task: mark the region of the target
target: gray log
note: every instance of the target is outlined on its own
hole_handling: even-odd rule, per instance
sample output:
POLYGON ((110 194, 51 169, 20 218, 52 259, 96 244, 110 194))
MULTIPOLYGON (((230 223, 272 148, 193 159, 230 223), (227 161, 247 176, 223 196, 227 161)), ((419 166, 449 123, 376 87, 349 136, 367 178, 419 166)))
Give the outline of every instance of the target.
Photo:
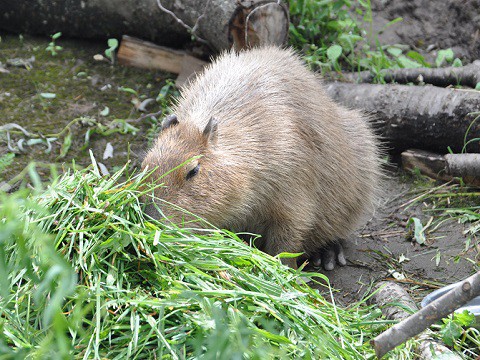
MULTIPOLYGON (((448 146, 455 152, 462 152, 465 140, 465 135, 468 131, 467 141, 476 138, 480 138, 480 121, 476 121, 470 126, 479 113, 480 107, 480 91, 445 88, 440 88, 432 86, 383 85, 363 84, 330 83, 327 87, 327 91, 332 98, 350 108, 362 109, 370 115, 380 134, 397 153, 410 148, 424 149, 443 154, 448 153, 448 146)), ((478 142, 472 142, 467 148, 467 152, 480 152, 480 146, 478 142)))
MULTIPOLYGON (((153 41, 162 45, 179 47, 190 39, 192 34, 173 16, 159 8, 156 0, 58 0, 54 1, 34 0, 0 0, 0 28, 13 32, 48 35, 60 32, 66 36, 88 38, 99 38, 120 37, 125 34, 153 41)), ((235 38, 245 38, 245 29, 247 29, 247 39, 255 43, 273 42, 280 44, 286 42, 288 31, 288 12, 285 6, 273 0, 260 1, 214 0, 162 0, 161 4, 191 28, 196 27, 195 35, 205 40, 214 49, 218 51, 231 47, 235 38)))
MULTIPOLYGON (((402 84, 423 82, 437 86, 444 87, 451 85, 460 85, 475 88, 480 81, 480 60, 477 60, 472 63, 461 67, 430 68, 392 69, 386 69, 379 71, 383 77, 384 81, 388 83, 393 82, 402 84)), ((372 83, 375 77, 373 73, 369 71, 364 71, 356 73, 349 73, 343 74, 343 78, 348 81, 364 83, 372 83)))

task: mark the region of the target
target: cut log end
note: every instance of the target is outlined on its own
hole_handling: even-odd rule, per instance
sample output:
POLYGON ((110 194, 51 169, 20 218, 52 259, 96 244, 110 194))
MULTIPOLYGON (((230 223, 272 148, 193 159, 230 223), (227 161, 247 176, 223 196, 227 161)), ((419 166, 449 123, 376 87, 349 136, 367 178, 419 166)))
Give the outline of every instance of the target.
POLYGON ((417 169, 423 174, 435 179, 439 179, 441 180, 448 181, 453 178, 446 173, 446 162, 444 156, 423 150, 415 149, 410 150, 404 151, 401 155, 403 168, 407 170, 413 171, 417 169))
POLYGON ((288 10, 284 4, 268 1, 261 1, 253 2, 242 1, 232 16, 229 23, 228 30, 228 37, 230 44, 237 50, 258 46, 271 45, 281 46, 286 44, 288 39, 289 21, 289 15, 288 10))
POLYGON ((414 149, 405 151, 401 154, 402 158, 402 165, 404 169, 412 171, 418 169, 420 173, 434 179, 445 181, 455 180, 455 178, 462 178, 464 183, 475 186, 480 186, 480 154, 453 154, 441 155, 422 150, 414 149))

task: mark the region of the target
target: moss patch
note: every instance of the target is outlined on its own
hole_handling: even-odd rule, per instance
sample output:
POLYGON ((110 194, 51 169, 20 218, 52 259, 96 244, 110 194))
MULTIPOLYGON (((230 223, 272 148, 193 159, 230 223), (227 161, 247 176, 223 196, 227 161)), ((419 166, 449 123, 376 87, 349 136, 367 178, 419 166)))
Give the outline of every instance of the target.
MULTIPOLYGON (((0 33, 0 61, 10 73, 0 73, 0 126, 10 123, 18 124, 30 132, 50 138, 58 138, 51 141, 51 152, 46 153, 48 146, 44 143, 28 146, 25 140, 20 144, 27 152, 17 152, 15 160, 3 177, 7 179, 17 174, 32 160, 50 163, 71 163, 73 158, 77 164, 84 165, 91 163, 87 149, 91 148, 98 160, 103 162, 110 171, 114 168, 126 162, 130 151, 130 157, 133 161, 147 144, 146 138, 147 132, 152 126, 151 119, 136 121, 143 114, 134 108, 133 100, 138 103, 148 98, 156 98, 160 90, 171 75, 164 73, 124 67, 94 60, 94 54, 103 54, 108 44, 58 38, 55 43, 63 47, 55 57, 46 49, 51 39, 0 33), (137 128, 123 134, 114 131, 107 136, 97 134, 100 127, 114 129, 123 123, 137 128), (33 59, 31 68, 6 65, 13 59, 33 59), (72 144, 65 157, 59 158, 67 134, 71 136, 72 144), (113 158, 102 160, 103 152, 108 141, 114 148, 113 158), (56 136, 73 120, 84 117, 93 121, 78 121, 60 136, 56 136), (90 138, 88 146, 84 146, 86 137, 90 138), (124 91, 122 87, 133 91, 124 91), (108 107, 108 115, 104 110, 108 107)), ((20 132, 10 131, 10 146, 18 150, 18 141, 25 137, 20 132)), ((0 155, 12 151, 7 148, 6 134, 3 130, 0 134, 0 155)), ((147 109, 148 112, 158 112, 162 107, 153 101, 147 109)))

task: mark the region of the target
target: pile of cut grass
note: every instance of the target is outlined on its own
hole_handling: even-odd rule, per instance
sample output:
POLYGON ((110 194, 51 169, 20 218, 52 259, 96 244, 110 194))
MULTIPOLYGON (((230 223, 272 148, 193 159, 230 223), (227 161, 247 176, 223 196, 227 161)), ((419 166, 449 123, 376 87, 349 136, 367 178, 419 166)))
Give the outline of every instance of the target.
MULTIPOLYGON (((0 354, 5 358, 161 359, 267 359, 271 358, 332 359, 365 359, 374 355, 367 341, 386 325, 379 318, 379 312, 363 305, 344 309, 326 300, 315 290, 304 284, 297 284, 300 273, 281 265, 278 260, 250 247, 234 234, 216 230, 201 235, 147 218, 138 199, 143 173, 121 182, 122 170, 109 178, 100 176, 95 167, 65 174, 45 190, 30 194, 20 191, 14 194, 0 194, 0 354)), ((397 350, 396 357, 409 358, 408 346, 397 350)))

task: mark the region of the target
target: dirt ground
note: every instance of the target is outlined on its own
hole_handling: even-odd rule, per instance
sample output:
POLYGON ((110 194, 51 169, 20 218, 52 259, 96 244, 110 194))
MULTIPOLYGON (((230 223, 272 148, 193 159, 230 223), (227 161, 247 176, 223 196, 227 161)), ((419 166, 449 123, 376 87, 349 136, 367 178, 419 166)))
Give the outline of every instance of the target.
MULTIPOLYGON (((17 128, 10 132, 8 141, 5 133, 0 132, 0 156, 9 152, 8 146, 15 149, 17 154, 13 162, 0 176, 0 183, 15 176, 30 162, 63 164, 67 167, 72 166, 72 160, 80 168, 91 164, 89 149, 98 161, 102 162, 111 173, 130 160, 132 168, 139 166, 137 162, 152 136, 153 125, 149 119, 138 120, 144 114, 161 110, 154 106, 155 99, 171 74, 119 66, 111 66, 108 62, 94 60, 95 54, 103 54, 107 47, 106 42, 96 42, 77 39, 58 38, 55 44, 62 47, 54 57, 47 49, 50 39, 42 37, 20 36, 0 31, 0 126, 7 124, 16 124, 40 138, 55 138, 49 151, 45 143, 23 144, 24 151, 19 151, 18 142, 25 138, 17 128), (18 59, 31 61, 29 70, 24 66, 9 66, 6 62, 18 59), (59 156, 68 133, 72 144, 64 157, 59 156), (137 111, 135 107, 147 99, 151 99, 143 112, 137 111), (108 143, 113 147, 112 156, 104 159, 103 156, 108 143), (130 126, 130 131, 119 133, 123 123, 130 126), (67 130, 60 134, 72 121, 78 121, 67 130), (41 94, 53 94, 55 98, 46 98, 41 94), (101 135, 102 129, 107 135, 101 135), (104 112, 108 107, 108 114, 104 112)), ((39 167, 40 175, 48 176, 49 170, 39 167)))
MULTIPOLYGON (((413 228, 407 225, 408 219, 415 217, 419 218, 425 227, 432 215, 433 202, 427 201, 419 202, 412 206, 407 205, 421 194, 429 190, 429 186, 425 184, 418 185, 411 176, 407 176, 397 170, 388 173, 388 178, 384 185, 384 191, 380 206, 372 218, 364 227, 344 242, 344 248, 348 264, 344 267, 337 267, 331 271, 321 271, 329 277, 332 287, 338 290, 335 300, 345 304, 360 299, 369 292, 372 284, 378 281, 387 279, 401 283, 418 303, 425 295, 441 286, 455 282, 470 276, 473 272, 478 271, 479 253, 479 244, 476 238, 472 239, 466 252, 467 237, 464 233, 465 225, 452 218, 444 222, 434 231, 426 231, 426 244, 420 246, 413 237, 413 228)), ((431 229, 441 220, 434 216, 431 229)))
MULTIPOLYGON (((129 158, 135 164, 148 145, 147 136, 152 124, 132 121, 143 115, 135 110, 131 102, 137 96, 139 100, 155 97, 169 75, 123 68, 93 61, 91 57, 107 48, 102 44, 62 39, 58 41, 65 49, 56 57, 46 56, 45 51, 49 38, 20 38, 16 35, 0 33, 0 61, 4 64, 10 58, 37 56, 31 70, 19 67, 8 67, 10 74, 0 73, 0 126, 9 123, 16 123, 31 131, 42 133, 59 131, 76 116, 94 117, 104 124, 119 118, 127 119, 138 128, 138 132, 127 134, 115 134, 107 136, 93 135, 90 146, 100 160, 108 142, 112 143, 115 150, 113 158, 102 160, 111 172, 129 158), (40 99, 39 94, 44 92, 57 93, 56 100, 40 99), (137 95, 118 90, 121 85, 136 90, 137 95), (106 116, 99 115, 107 105, 112 113, 106 116)), ((391 278, 403 283, 417 301, 428 292, 438 287, 465 278, 478 268, 479 251, 478 240, 464 235, 465 226, 455 220, 446 221, 433 232, 427 232, 427 245, 420 245, 413 240, 407 222, 412 217, 418 217, 424 225, 428 223, 433 205, 428 200, 409 207, 405 205, 421 193, 416 181, 394 169, 390 172, 385 185, 381 206, 366 226, 346 242, 345 247, 348 264, 326 273, 335 289, 339 291, 336 295, 337 301, 346 303, 362 297, 374 281, 391 278), (465 252, 467 240, 471 244, 465 252)), ((375 30, 380 31, 388 21, 400 16, 405 20, 389 27, 379 35, 382 42, 408 44, 434 58, 435 49, 453 47, 455 54, 467 60, 480 56, 478 10, 480 1, 447 1, 440 3, 428 0, 396 1, 373 1, 375 30)), ((73 148, 64 159, 56 158, 62 144, 60 139, 54 143, 53 152, 47 155, 41 146, 34 146, 26 153, 17 155, 7 174, 3 174, 4 180, 14 177, 30 160, 70 164, 73 158, 80 165, 89 165, 90 159, 87 149, 80 150, 84 143, 86 128, 79 125, 72 128, 73 148)), ((0 156, 8 151, 6 138, 0 138, 0 156)), ((158 111, 155 106, 148 111, 158 111)), ((434 218, 433 224, 441 220, 434 218)))
POLYGON ((405 44, 422 53, 430 61, 435 58, 437 50, 451 48, 457 57, 467 62, 480 58, 480 21, 478 10, 480 6, 480 0, 445 0, 441 1, 423 0, 372 0, 373 24, 373 34, 381 33, 377 36, 381 44, 405 44), (385 26, 391 21, 397 18, 404 19, 390 26, 385 26))

